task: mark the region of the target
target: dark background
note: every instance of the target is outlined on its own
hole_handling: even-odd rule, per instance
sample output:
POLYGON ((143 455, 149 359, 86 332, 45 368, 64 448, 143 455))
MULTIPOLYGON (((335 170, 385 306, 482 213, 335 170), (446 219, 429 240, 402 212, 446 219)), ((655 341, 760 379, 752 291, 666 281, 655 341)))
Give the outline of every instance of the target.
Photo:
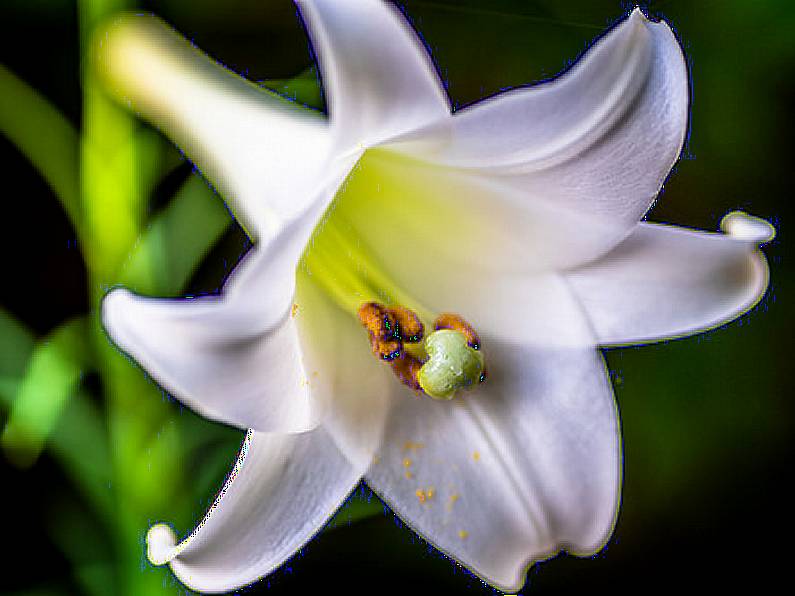
MULTIPOLYGON (((643 4, 649 15, 669 20, 683 45, 691 69, 692 97, 690 132, 685 150, 649 219, 714 230, 724 213, 739 208, 775 222, 779 236, 765 249, 771 268, 771 287, 759 306, 733 323, 697 337, 606 353, 622 417, 625 458, 623 502, 615 535, 593 560, 564 556, 531 568, 525 593, 546 594, 586 589, 609 590, 762 588, 788 584, 793 524, 791 498, 793 406, 791 386, 793 325, 791 302, 793 278, 789 232, 795 96, 795 5, 785 1, 668 1, 643 4)), ((400 2, 431 50, 457 107, 508 87, 548 79, 568 66, 594 39, 632 7, 626 3, 602 1, 537 2, 516 0, 400 2)), ((42 335, 73 314, 87 311, 86 273, 73 231, 45 182, 5 138, 0 137, 0 172, 3 181, 0 303, 42 335)), ((283 593, 400 589, 419 594, 448 590, 474 595, 493 591, 435 551, 389 514, 324 532, 280 570, 245 593, 283 593)), ((290 77, 305 69, 312 61, 306 39, 291 2, 243 0, 178 2, 141 2, 141 8, 156 12, 212 56, 254 80, 290 77)), ((71 586, 69 563, 47 537, 47 523, 60 504, 77 498, 55 463, 46 454, 33 469, 21 470, 0 458, 5 544, 13 546, 1 557, 0 593, 25 593, 33 585, 71 586)), ((79 127, 81 116, 80 62, 76 6, 70 0, 3 0, 0 61, 52 101, 79 127)), ((194 289, 216 289, 229 265, 247 246, 241 230, 228 231, 191 284, 194 289)), ((167 197, 174 179, 165 181, 157 193, 167 197)), ((174 176, 188 176, 189 165, 174 176)))

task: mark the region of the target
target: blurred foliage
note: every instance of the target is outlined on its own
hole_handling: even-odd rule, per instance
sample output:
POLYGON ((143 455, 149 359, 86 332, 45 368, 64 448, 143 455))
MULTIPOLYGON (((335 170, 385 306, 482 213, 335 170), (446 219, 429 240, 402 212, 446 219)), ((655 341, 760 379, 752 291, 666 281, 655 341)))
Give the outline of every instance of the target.
MULTIPOLYGON (((17 552, 4 561, 3 593, 90 595, 180 593, 169 574, 144 562, 143 535, 151 523, 166 518, 185 534, 205 512, 232 464, 242 433, 201 419, 172 401, 109 344, 97 321, 98 303, 108 288, 121 283, 147 294, 169 296, 215 291, 248 243, 220 200, 199 175, 179 166, 182 159, 167 140, 107 98, 95 82, 86 52, 92 23, 123 6, 157 12, 219 61, 300 103, 322 109, 323 99, 305 35, 291 2, 254 0, 198 1, 5 0, 6 34, 0 44, 0 153, 6 192, 4 223, 20 222, 38 249, 22 250, 9 233, 2 238, 6 284, 0 299, 0 415, 4 454, 4 505, 20 518, 17 552), (85 269, 55 266, 57 224, 75 236, 85 269), (34 551, 40 566, 36 574, 26 574, 24 563, 34 551), (63 303, 84 305, 53 322, 63 303), (21 155, 32 167, 30 172, 12 166, 21 155), (85 275, 86 290, 72 290, 85 275)), ((537 593, 589 588, 630 588, 653 575, 658 585, 700 587, 757 585, 776 579, 787 562, 758 546, 785 547, 792 520, 781 478, 789 474, 793 415, 788 346, 795 330, 788 306, 794 280, 788 247, 791 108, 795 95, 795 5, 788 1, 664 0, 642 4, 649 15, 670 21, 685 49, 692 79, 691 128, 685 150, 649 219, 714 230, 725 212, 740 207, 777 223, 779 236, 766 250, 771 264, 771 290, 759 306, 736 322, 701 336, 607 353, 621 412, 625 450, 624 500, 616 533, 601 557, 589 562, 564 556, 531 571, 529 589, 537 593), (738 554, 720 556, 726 545, 750 561, 745 575, 735 567, 738 554)), ((427 44, 457 109, 509 87, 547 80, 566 68, 605 30, 632 7, 623 1, 483 0, 407 0, 400 4, 427 44)), ((388 577, 393 586, 424 592, 454 589, 490 592, 383 515, 380 502, 361 488, 329 525, 338 529, 323 535, 254 591, 296 592, 331 583, 351 586, 388 577)))

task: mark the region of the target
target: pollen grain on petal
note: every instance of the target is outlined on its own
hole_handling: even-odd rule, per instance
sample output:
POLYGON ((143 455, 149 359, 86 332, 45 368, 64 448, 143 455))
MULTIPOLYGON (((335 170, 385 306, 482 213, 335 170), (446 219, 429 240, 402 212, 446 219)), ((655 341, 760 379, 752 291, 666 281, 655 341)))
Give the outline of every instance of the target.
POLYGON ((410 441, 406 441, 403 445, 403 451, 409 451, 416 452, 424 448, 426 444, 417 442, 410 441))

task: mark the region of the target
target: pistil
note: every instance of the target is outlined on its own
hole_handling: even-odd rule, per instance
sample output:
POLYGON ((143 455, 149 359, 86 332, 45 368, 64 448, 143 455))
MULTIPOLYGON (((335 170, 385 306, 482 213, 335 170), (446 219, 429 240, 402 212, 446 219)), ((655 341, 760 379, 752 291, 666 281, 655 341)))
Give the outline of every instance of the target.
POLYGON ((402 306, 392 308, 372 302, 361 305, 357 312, 360 321, 368 333, 373 353, 380 359, 387 362, 400 381, 411 389, 425 394, 435 399, 450 400, 461 390, 467 389, 486 380, 483 357, 479 350, 480 342, 473 328, 459 316, 447 312, 437 318, 434 325, 436 330, 426 338, 422 351, 412 350, 408 347, 418 343, 424 334, 424 326, 415 313, 402 306))
POLYGON ((302 258, 300 269, 321 286, 342 310, 355 315, 366 331, 374 355, 389 366, 400 382, 415 391, 437 399, 451 399, 461 391, 483 382, 485 378, 484 360, 480 348, 480 339, 472 326, 461 317, 452 313, 444 313, 435 317, 404 291, 397 287, 372 259, 369 252, 352 232, 344 219, 332 212, 312 238, 302 258), (432 322, 434 331, 426 335, 423 320, 432 322))

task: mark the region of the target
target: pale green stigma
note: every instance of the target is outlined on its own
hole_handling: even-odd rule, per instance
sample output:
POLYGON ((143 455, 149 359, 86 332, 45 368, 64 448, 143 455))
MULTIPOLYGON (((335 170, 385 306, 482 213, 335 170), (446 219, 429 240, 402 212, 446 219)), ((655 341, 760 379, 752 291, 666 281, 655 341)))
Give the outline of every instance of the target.
POLYGON ((433 399, 451 400, 457 392, 475 385, 483 380, 484 372, 484 360, 481 352, 471 347, 465 335, 459 331, 448 329, 440 329, 430 334, 425 341, 425 349, 429 358, 422 366, 418 374, 418 381, 423 391, 433 399))

